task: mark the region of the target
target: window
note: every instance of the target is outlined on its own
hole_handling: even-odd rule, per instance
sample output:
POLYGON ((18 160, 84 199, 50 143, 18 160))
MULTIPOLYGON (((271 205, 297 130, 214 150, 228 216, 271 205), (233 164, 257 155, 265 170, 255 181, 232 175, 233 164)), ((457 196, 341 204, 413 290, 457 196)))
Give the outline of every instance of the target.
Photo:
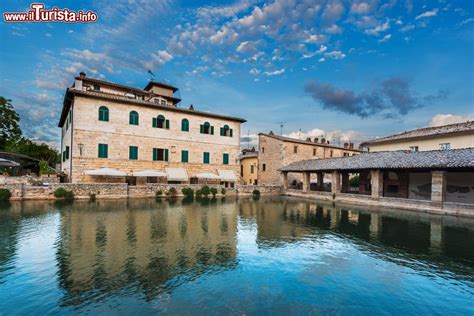
POLYGON ((96 91, 100 91, 100 86, 98 85, 93 85, 93 90, 96 91))
POLYGON ((294 146, 293 150, 294 148, 294 150, 295 155, 298 151, 298 146, 294 146))
POLYGON ((70 147, 68 146, 66 146, 65 154, 65 158, 66 160, 69 159, 69 155, 70 147))
POLYGON ((452 149, 450 147, 450 143, 441 143, 440 145, 440 149, 443 150, 448 150, 452 149))
POLYGON ((186 150, 182 150, 181 153, 181 162, 186 163, 190 162, 189 161, 189 152, 186 150))
POLYGON ((189 132, 189 121, 186 119, 182 119, 181 126, 181 130, 187 132, 189 132))
POLYGON ((262 154, 263 153, 265 153, 265 148, 263 146, 261 149, 262 154))
POLYGON ((224 125, 224 127, 220 128, 220 136, 225 136, 232 137, 233 135, 233 130, 229 128, 229 126, 228 125, 224 125))
POLYGON ((129 159, 132 160, 137 160, 138 158, 138 147, 136 146, 129 146, 129 159))
POLYGON ((153 149, 153 161, 168 161, 168 149, 154 148, 153 149))
POLYGON ((108 145, 106 144, 98 144, 98 158, 108 158, 108 145))
POLYGON ((170 124, 169 120, 165 119, 166 118, 162 115, 159 115, 155 118, 153 118, 152 125, 153 127, 158 128, 164 128, 168 129, 170 128, 170 124))
POLYGON ((203 134, 209 134, 213 135, 214 133, 214 127, 209 124, 211 123, 205 122, 204 124, 200 125, 200 133, 203 134))
POLYGON ((129 115, 129 124, 132 125, 139 125, 139 116, 137 112, 135 111, 131 111, 129 115))
POLYGON ((99 108, 99 121, 109 121, 109 111, 107 107, 103 106, 102 106, 100 107, 99 108))
POLYGON ((204 152, 203 155, 203 163, 205 164, 209 164, 210 162, 210 153, 208 152, 204 152))
POLYGON ((409 147, 412 152, 418 152, 419 151, 419 147, 417 146, 411 146, 409 147))
POLYGON ((313 156, 316 156, 317 152, 316 148, 314 148, 313 151, 313 156))
POLYGON ((333 150, 330 150, 330 157, 333 157, 333 150))
POLYGON ((250 172, 252 175, 254 172, 254 165, 249 166, 251 167, 250 172))
POLYGON ((262 171, 266 171, 266 164, 262 164, 262 171))
POLYGON ((160 104, 161 102, 161 105, 167 105, 167 101, 165 100, 161 100, 160 104))
POLYGON ((349 156, 349 153, 345 152, 343 152, 343 155, 344 157, 349 156))
POLYGON ((223 164, 227 165, 228 163, 229 165, 229 154, 227 153, 223 153, 223 164))

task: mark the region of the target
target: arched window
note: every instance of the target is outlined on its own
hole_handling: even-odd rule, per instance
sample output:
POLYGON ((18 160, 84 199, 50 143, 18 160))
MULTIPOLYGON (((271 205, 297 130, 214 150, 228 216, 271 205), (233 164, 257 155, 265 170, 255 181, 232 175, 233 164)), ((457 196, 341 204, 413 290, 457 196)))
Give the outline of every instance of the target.
POLYGON ((103 106, 102 106, 100 107, 99 108, 99 121, 109 121, 109 111, 107 107, 103 106))
POLYGON ((129 124, 132 125, 139 125, 139 114, 135 111, 131 111, 129 115, 129 124))
POLYGON ((182 119, 181 126, 181 130, 187 132, 189 132, 189 121, 186 119, 182 119))
POLYGON ((167 121, 163 115, 159 115, 155 118, 153 118, 153 127, 160 128, 164 128, 169 129, 169 121, 168 119, 167 121))
POLYGON ((210 123, 206 122, 202 125, 202 133, 206 134, 210 134, 210 123))
POLYGON ((220 130, 220 134, 221 136, 225 136, 232 137, 233 132, 228 125, 224 125, 220 130))

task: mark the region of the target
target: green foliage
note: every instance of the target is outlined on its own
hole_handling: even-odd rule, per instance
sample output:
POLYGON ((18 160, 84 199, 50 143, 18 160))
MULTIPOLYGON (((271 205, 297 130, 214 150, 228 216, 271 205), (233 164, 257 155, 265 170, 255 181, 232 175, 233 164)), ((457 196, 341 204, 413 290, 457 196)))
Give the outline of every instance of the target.
POLYGON ((224 195, 226 194, 226 189, 225 188, 221 188, 221 194, 224 195))
POLYGON ((195 195, 196 193, 196 199, 201 199, 203 195, 202 192, 202 190, 201 189, 197 189, 195 195))
POLYGON ((201 192, 204 197, 208 197, 208 196, 210 193, 210 188, 208 186, 204 186, 201 188, 201 192))
POLYGON ((212 195, 214 200, 215 197, 216 199, 216 195, 218 191, 216 188, 210 188, 210 192, 212 195))
POLYGON ((59 199, 72 200, 74 199, 74 193, 71 191, 64 189, 66 188, 60 187, 54 191, 54 196, 59 199))
POLYGON ((21 130, 19 124, 20 118, 18 114, 13 107, 10 100, 0 96, 0 150, 6 150, 7 144, 11 141, 13 141, 21 137, 21 130))
POLYGON ((0 189, 0 202, 8 202, 12 195, 10 191, 7 189, 4 188, 0 189))
POLYGON ((54 196, 57 198, 64 198, 66 194, 67 190, 62 187, 57 188, 54 192, 54 196))
POLYGON ((39 163, 40 170, 39 173, 43 175, 47 175, 52 173, 49 167, 49 165, 48 161, 42 160, 39 163))
POLYGON ((192 199, 194 196, 194 190, 191 188, 183 188, 182 191, 183 195, 188 199, 192 199))
POLYGON ((355 176, 349 180, 350 187, 359 187, 360 181, 360 179, 358 175, 356 176, 355 176))
POLYGON ((176 197, 177 195, 177 190, 173 187, 171 187, 166 193, 167 196, 176 197))
POLYGON ((89 194, 89 201, 94 202, 96 201, 96 194, 91 192, 89 194))
POLYGON ((163 191, 161 190, 157 190, 159 191, 156 191, 155 197, 161 197, 163 195, 163 191))
POLYGON ((38 144, 26 138, 22 137, 15 140, 8 142, 6 146, 5 150, 9 152, 25 155, 35 159, 47 161, 50 166, 54 167, 55 163, 61 161, 57 159, 60 157, 58 152, 50 147, 46 143, 38 144))
POLYGON ((255 189, 254 191, 253 189, 252 195, 253 199, 259 199, 261 194, 259 190, 255 189))

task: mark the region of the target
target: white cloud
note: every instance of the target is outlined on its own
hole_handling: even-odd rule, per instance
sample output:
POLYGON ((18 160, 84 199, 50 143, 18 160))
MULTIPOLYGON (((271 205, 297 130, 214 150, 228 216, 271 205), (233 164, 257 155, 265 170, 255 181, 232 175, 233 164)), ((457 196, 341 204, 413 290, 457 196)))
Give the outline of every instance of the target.
POLYGON ((274 76, 283 74, 285 71, 285 69, 283 68, 278 70, 272 71, 267 71, 264 73, 268 76, 274 76))
POLYGON ((427 11, 415 17, 415 21, 416 20, 424 18, 427 18, 436 16, 438 14, 438 10, 437 8, 430 11, 427 11))
POLYGON ((365 33, 369 35, 378 36, 379 34, 379 33, 387 31, 389 28, 390 30, 390 24, 388 20, 385 23, 377 25, 375 28, 365 30, 365 33))
POLYGON ((316 55, 324 53, 327 49, 327 46, 323 45, 321 45, 319 49, 317 51, 306 54, 303 54, 302 60, 303 59, 305 59, 313 57, 316 55))
POLYGON ((331 51, 333 52, 329 52, 324 55, 326 58, 330 58, 338 60, 343 59, 347 56, 346 55, 340 51, 331 51))
POLYGON ((253 68, 248 72, 253 75, 257 75, 261 72, 260 70, 256 68, 253 68))
POLYGON ((361 2, 357 3, 353 3, 351 6, 351 11, 352 13, 361 14, 365 14, 369 13, 372 9, 371 5, 369 3, 365 2, 361 2))
POLYGON ((310 137, 313 142, 315 138, 319 138, 318 142, 323 138, 333 144, 339 146, 343 146, 344 143, 355 143, 356 145, 366 139, 366 135, 358 131, 353 130, 343 131, 338 129, 330 131, 326 131, 318 128, 315 128, 308 131, 293 131, 289 133, 283 135, 283 136, 292 138, 296 139, 305 140, 310 137))
POLYGON ((244 41, 240 43, 236 49, 237 52, 241 53, 254 54, 258 52, 257 45, 257 43, 252 41, 244 41))
POLYGON ((341 28, 337 25, 336 24, 332 24, 332 25, 326 28, 325 29, 326 32, 332 34, 338 34, 342 32, 342 28, 341 28))
POLYGON ((312 34, 310 36, 304 40, 304 43, 318 44, 325 41, 327 38, 328 37, 324 35, 312 34))
POLYGON ((466 19, 457 24, 458 26, 462 26, 469 23, 474 22, 474 18, 470 18, 466 19))
POLYGON ((434 116, 433 116, 429 124, 429 126, 439 126, 458 123, 463 122, 470 121, 474 120, 474 116, 470 115, 464 116, 448 114, 438 114, 434 116))
POLYGON ((324 62, 326 59, 323 57, 319 59, 318 62, 324 62))
POLYGON ((383 37, 383 38, 378 41, 381 43, 386 42, 391 39, 392 35, 390 34, 388 34, 383 37))
POLYGON ((157 67, 162 65, 172 60, 174 58, 173 57, 170 53, 165 50, 160 50, 152 54, 150 60, 146 62, 143 63, 143 66, 147 69, 153 70, 157 67))

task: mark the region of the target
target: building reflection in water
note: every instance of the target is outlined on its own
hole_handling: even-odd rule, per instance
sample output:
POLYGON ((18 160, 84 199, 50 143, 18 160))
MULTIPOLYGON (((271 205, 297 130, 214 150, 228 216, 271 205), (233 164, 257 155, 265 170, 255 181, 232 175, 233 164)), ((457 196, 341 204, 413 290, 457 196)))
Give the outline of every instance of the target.
POLYGON ((178 277, 194 278, 215 268, 220 271, 236 266, 236 247, 237 217, 235 203, 225 203, 217 201, 204 205, 196 212, 196 205, 178 203, 171 205, 164 201, 158 204, 152 200, 131 200, 127 201, 102 201, 91 204, 76 203, 68 209, 63 209, 60 228, 61 232, 60 244, 57 256, 60 267, 60 281, 63 288, 68 292, 64 304, 79 304, 91 296, 96 297, 99 292, 107 293, 128 288, 133 292, 139 288, 148 299, 184 281, 178 277))

